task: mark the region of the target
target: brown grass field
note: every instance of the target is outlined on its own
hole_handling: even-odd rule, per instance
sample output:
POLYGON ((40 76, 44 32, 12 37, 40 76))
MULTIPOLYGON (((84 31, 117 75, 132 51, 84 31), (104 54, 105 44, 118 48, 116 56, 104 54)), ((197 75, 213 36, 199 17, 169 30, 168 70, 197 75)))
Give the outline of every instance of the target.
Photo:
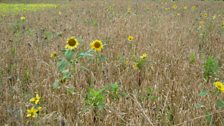
POLYGON ((61 4, 55 8, 40 11, 0 16, 0 126, 224 126, 224 91, 215 87, 214 82, 219 81, 224 82, 224 2, 198 1, 184 1, 180 2, 141 0, 98 0, 84 1, 78 0, 61 4), (67 38, 74 36, 79 42, 78 47, 73 50, 72 63, 63 71, 59 70, 61 59, 66 59, 64 52, 67 38), (80 53, 90 49, 89 43, 97 39, 102 40, 103 48, 100 52, 91 52, 92 56, 77 58, 80 53), (36 117, 27 117, 27 112, 32 106, 41 106, 42 108, 36 112, 36 117), (140 68, 134 66, 139 58, 144 53, 148 54, 140 68), (37 94, 41 97, 39 103, 35 105, 29 100, 37 94), (207 58, 212 56, 215 61, 211 61, 206 67, 207 58), (51 58, 51 52, 57 52, 57 58, 51 58), (132 41, 128 41, 128 35, 135 37, 132 41), (67 69, 70 75, 66 78, 64 73, 67 69), (206 78, 205 74, 206 70, 211 71, 206 78), (22 22, 21 15, 26 18, 22 22), (112 84, 119 86, 114 88, 112 84), (96 92, 91 94, 91 90, 96 92))

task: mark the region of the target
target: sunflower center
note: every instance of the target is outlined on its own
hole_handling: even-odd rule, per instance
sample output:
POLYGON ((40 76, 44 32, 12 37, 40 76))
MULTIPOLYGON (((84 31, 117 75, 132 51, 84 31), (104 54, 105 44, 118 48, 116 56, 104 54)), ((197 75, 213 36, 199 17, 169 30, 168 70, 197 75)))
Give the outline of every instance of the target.
POLYGON ((100 48, 101 44, 99 42, 95 42, 97 43, 94 43, 94 47, 96 48, 100 48))
POLYGON ((71 46, 75 46, 76 45, 76 41, 74 39, 70 39, 68 42, 69 45, 71 46))
POLYGON ((217 88, 220 89, 221 89, 222 86, 221 85, 217 85, 217 88))

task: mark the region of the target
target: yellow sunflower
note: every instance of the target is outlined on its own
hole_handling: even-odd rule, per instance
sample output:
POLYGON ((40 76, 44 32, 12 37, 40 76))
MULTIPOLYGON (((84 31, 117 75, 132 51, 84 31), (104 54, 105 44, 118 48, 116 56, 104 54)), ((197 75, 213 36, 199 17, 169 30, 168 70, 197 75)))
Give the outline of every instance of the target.
POLYGON ((172 6, 173 9, 177 9, 177 5, 175 4, 173 5, 172 6))
POLYGON ((91 49, 93 49, 98 52, 101 51, 101 50, 103 47, 102 41, 100 40, 95 40, 91 42, 90 45, 91 49))
POLYGON ((57 52, 53 51, 50 56, 50 57, 54 59, 55 58, 57 57, 57 52))
POLYGON ((72 50, 76 48, 77 48, 77 47, 79 44, 78 40, 74 37, 71 37, 67 39, 67 43, 65 47, 67 49, 71 49, 72 50))
POLYGON ((133 41, 134 39, 134 37, 130 35, 128 37, 128 41, 133 41))
POLYGON ((222 92, 224 92, 224 86, 222 82, 218 81, 213 84, 216 86, 217 90, 218 89, 222 92))
POLYGON ((198 8, 194 5, 191 7, 192 11, 196 10, 198 8))

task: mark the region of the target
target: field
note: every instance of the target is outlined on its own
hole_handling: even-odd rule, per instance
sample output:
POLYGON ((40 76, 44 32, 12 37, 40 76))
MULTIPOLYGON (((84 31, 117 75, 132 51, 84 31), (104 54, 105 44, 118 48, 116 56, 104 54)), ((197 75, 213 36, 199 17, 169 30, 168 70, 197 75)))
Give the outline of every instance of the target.
POLYGON ((18 3, 14 4, 5 3, 0 5, 0 103, 0 126, 90 126, 206 126, 224 126, 224 2, 218 1, 181 1, 173 2, 162 0, 155 1, 151 0, 115 0, 111 1, 103 0, 78 0, 72 1, 47 3, 23 4, 18 3))

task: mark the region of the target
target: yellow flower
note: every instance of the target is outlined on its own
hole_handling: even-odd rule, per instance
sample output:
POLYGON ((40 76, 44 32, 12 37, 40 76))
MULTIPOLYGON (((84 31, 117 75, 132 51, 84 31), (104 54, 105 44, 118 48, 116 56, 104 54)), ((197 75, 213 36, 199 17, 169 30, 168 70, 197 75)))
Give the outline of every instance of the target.
POLYGON ((128 41, 133 41, 134 39, 134 37, 129 35, 128 37, 128 41))
POLYGON ((187 6, 184 6, 184 10, 188 9, 187 8, 187 6))
POLYGON ((165 8, 166 11, 169 11, 171 9, 169 8, 165 8))
POLYGON ((33 107, 32 108, 27 110, 27 116, 25 117, 33 117, 33 118, 37 117, 38 110, 33 107))
POLYGON ((130 7, 127 9, 127 13, 129 14, 133 11, 132 10, 130 7))
POLYGON ((37 108, 38 112, 41 111, 42 107, 40 106, 38 107, 37 108))
POLYGON ((195 5, 191 7, 192 11, 196 10, 197 8, 195 5))
POLYGON ((147 58, 147 54, 145 53, 139 57, 142 59, 146 59, 147 58))
POLYGON ((25 21, 26 19, 27 18, 23 16, 19 18, 21 19, 19 20, 25 21))
POLYGON ((216 86, 217 90, 218 89, 222 92, 224 92, 224 86, 222 82, 218 81, 213 84, 216 86))
POLYGON ((71 49, 72 50, 76 48, 77 48, 77 47, 79 44, 78 40, 74 37, 71 37, 67 39, 67 43, 65 47, 67 49, 71 49))
POLYGON ((52 58, 56 58, 57 56, 57 52, 53 51, 50 56, 52 58))
POLYGON ((208 14, 206 13, 201 13, 201 15, 203 18, 207 18, 208 16, 208 14))
POLYGON ((37 93, 35 97, 30 99, 30 102, 32 102, 36 104, 38 104, 40 100, 41 97, 40 97, 37 93))
POLYGON ((173 5, 172 6, 173 9, 177 9, 177 5, 175 4, 173 5))
POLYGON ((216 19, 216 15, 215 14, 212 18, 214 21, 216 19))
POLYGON ((98 52, 101 51, 101 50, 103 47, 102 41, 100 40, 95 40, 91 42, 90 45, 91 49, 93 49, 98 52))

